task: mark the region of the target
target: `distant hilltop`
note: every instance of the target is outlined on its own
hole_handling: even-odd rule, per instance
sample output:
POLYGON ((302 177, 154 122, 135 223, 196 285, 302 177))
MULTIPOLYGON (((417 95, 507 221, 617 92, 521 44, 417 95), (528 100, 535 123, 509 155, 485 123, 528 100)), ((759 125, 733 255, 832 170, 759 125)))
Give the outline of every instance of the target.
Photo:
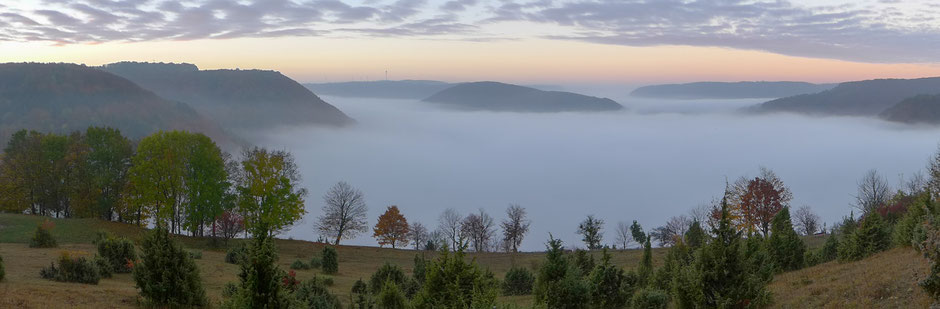
POLYGON ((610 99, 588 96, 574 93, 557 91, 545 91, 527 87, 496 82, 472 82, 459 84, 443 90, 425 99, 424 101, 462 110, 477 110, 523 112, 555 112, 578 111, 613 111, 623 109, 622 105, 610 99))
POLYGON ((352 123, 352 119, 335 107, 324 101, 312 92, 295 81, 276 71, 228 69, 218 70, 200 70, 193 64, 126 62, 107 64, 102 69, 128 79, 164 98, 189 104, 201 113, 217 121, 226 127, 238 129, 271 127, 285 125, 295 125, 314 124, 340 126, 352 123))
POLYGON ((90 126, 107 126, 119 129, 124 134, 132 138, 139 138, 161 130, 184 130, 203 133, 224 145, 235 145, 237 141, 212 120, 204 118, 186 103, 169 101, 124 78, 96 68, 73 64, 7 63, 0 65, 0 144, 5 144, 7 138, 15 131, 24 129, 65 134, 85 129, 90 126))
POLYGON ((816 84, 800 82, 781 81, 777 82, 756 81, 752 82, 700 82, 681 84, 668 84, 647 86, 638 88, 631 92, 631 96, 670 99, 736 99, 759 98, 778 98, 802 94, 815 93, 833 88, 837 84, 816 84))
POLYGON ((418 100, 426 98, 431 95, 454 85, 452 84, 438 81, 422 80, 411 80, 389 81, 386 80, 382 81, 358 81, 327 83, 307 83, 303 86, 320 95, 343 97, 376 98, 399 99, 411 99, 418 100))

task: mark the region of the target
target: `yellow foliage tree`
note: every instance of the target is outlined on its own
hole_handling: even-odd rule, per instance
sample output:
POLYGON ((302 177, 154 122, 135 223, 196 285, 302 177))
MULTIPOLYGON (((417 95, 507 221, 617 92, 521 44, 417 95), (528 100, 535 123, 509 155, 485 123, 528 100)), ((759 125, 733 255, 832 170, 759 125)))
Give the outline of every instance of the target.
POLYGON ((374 236, 380 245, 380 246, 389 245, 393 248, 400 246, 407 246, 408 242, 407 236, 409 231, 409 226, 406 219, 400 212, 397 206, 393 205, 388 207, 385 213, 378 218, 378 222, 374 228, 374 236))

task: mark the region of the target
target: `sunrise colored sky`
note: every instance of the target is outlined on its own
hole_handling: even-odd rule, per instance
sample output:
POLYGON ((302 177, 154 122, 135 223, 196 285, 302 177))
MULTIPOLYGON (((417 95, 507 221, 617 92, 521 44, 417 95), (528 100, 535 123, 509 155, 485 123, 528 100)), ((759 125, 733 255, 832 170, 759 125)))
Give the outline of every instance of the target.
POLYGON ((387 69, 390 79, 428 79, 450 81, 493 80, 521 83, 571 83, 634 84, 669 82, 761 80, 798 80, 816 82, 833 82, 876 78, 940 76, 940 6, 927 1, 816 1, 574 0, 537 0, 523 1, 467 0, 440 1, 428 0, 269 0, 265 1, 63 0, 59 1, 0 1, 0 62, 71 62, 95 65, 127 60, 195 63, 202 68, 254 68, 278 70, 302 82, 317 82, 383 79, 387 69))

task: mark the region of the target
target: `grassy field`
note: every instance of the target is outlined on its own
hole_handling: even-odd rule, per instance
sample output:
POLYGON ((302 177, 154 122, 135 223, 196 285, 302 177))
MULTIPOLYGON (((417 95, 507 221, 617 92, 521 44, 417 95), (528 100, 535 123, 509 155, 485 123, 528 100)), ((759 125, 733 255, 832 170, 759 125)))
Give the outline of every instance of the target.
MULTIPOLYGON (((97 251, 91 243, 97 231, 101 230, 139 240, 144 231, 136 226, 90 219, 51 219, 56 224, 52 232, 61 245, 57 249, 31 249, 27 244, 36 227, 45 218, 22 215, 0 214, 0 253, 6 265, 7 279, 0 283, 0 308, 47 308, 52 307, 113 308, 135 307, 138 302, 137 292, 130 274, 118 274, 95 285, 55 282, 39 278, 39 269, 49 264, 63 251, 92 256, 97 251)), ((809 307, 832 308, 869 308, 926 307, 930 300, 915 283, 926 271, 926 262, 914 250, 901 248, 889 251, 859 262, 842 264, 834 262, 776 276, 771 286, 776 301, 775 306, 782 308, 805 308, 809 307)), ((352 285, 359 278, 367 280, 374 270, 386 262, 399 265, 408 272, 412 272, 414 255, 421 254, 433 259, 434 253, 355 246, 341 246, 337 248, 340 262, 340 272, 333 276, 335 283, 331 290, 343 300, 348 301, 352 285)), ((214 304, 221 300, 221 289, 226 282, 237 282, 238 266, 224 263, 224 249, 208 249, 205 240, 186 237, 177 237, 190 250, 202 251, 203 257, 197 261, 208 295, 214 304)), ((543 253, 487 253, 471 254, 467 258, 474 259, 483 267, 493 271, 499 279, 513 264, 534 269, 544 258, 543 253)), ((299 259, 306 261, 320 253, 324 245, 311 242, 291 240, 277 240, 280 267, 286 270, 292 262, 299 259)), ((629 270, 636 266, 642 254, 640 249, 613 252, 613 262, 629 270)), ((526 306, 532 302, 530 296, 516 297, 500 297, 498 301, 526 306)), ((320 274, 318 270, 297 270, 298 279, 304 280, 320 274)), ((804 239, 809 247, 820 247, 826 238, 817 236, 804 239)), ((654 249, 654 264, 660 264, 666 251, 662 249, 654 249)))

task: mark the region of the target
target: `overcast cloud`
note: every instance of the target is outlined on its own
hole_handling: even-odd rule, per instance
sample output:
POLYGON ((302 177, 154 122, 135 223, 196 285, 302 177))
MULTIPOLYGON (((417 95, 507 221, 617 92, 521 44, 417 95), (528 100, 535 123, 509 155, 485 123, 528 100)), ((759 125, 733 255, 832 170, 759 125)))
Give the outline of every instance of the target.
POLYGON ((708 46, 767 51, 787 55, 883 63, 927 63, 940 61, 940 55, 934 52, 940 48, 940 6, 926 2, 873 1, 831 5, 829 0, 812 2, 715 0, 709 1, 669 0, 543 0, 521 1, 487 0, 303 0, 224 1, 219 0, 167 1, 161 0, 48 0, 41 3, 0 5, 0 41, 46 41, 60 44, 237 38, 253 37, 344 36, 354 35, 457 40, 524 39, 507 35, 499 28, 503 22, 527 22, 536 30, 534 37, 633 46, 677 45, 708 46))

